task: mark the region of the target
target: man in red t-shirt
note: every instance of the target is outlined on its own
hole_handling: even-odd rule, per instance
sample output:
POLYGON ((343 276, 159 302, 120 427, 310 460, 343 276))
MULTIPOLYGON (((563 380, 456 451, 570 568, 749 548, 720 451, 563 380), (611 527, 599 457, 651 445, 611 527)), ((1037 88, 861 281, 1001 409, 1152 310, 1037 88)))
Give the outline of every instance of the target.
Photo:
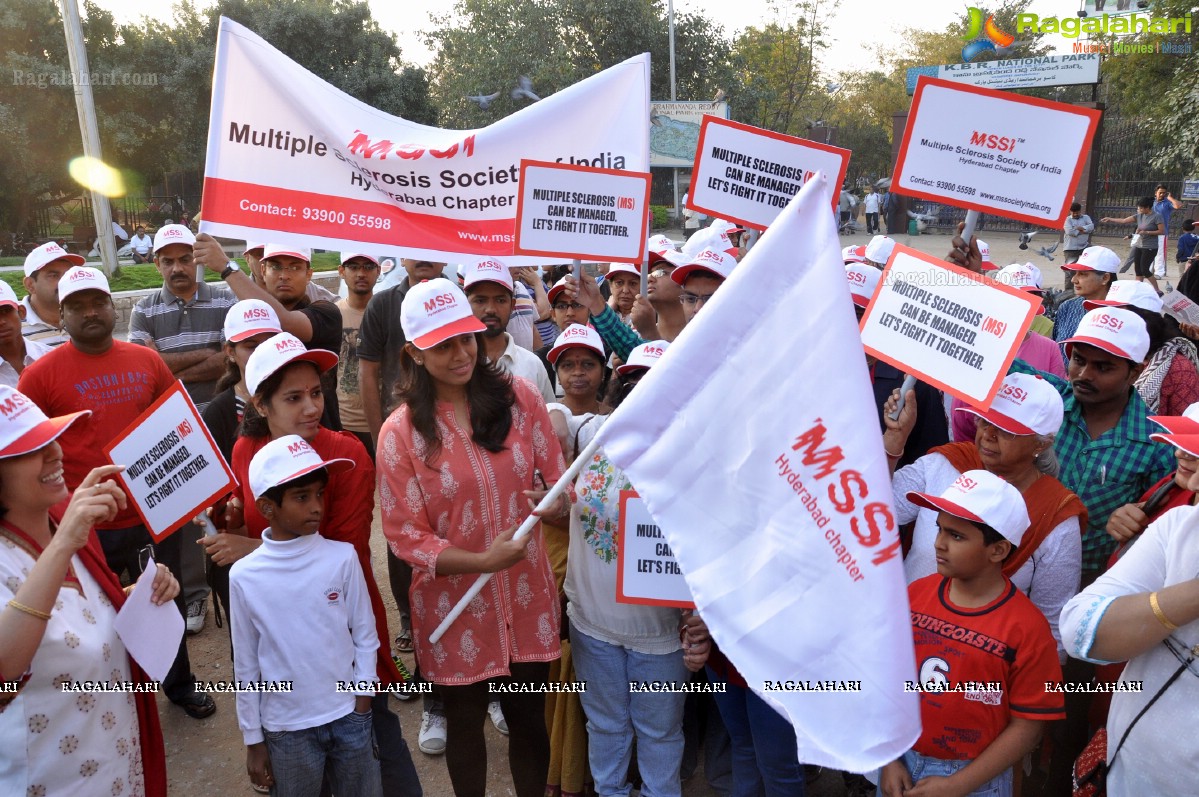
MULTIPOLYGON (((158 353, 148 348, 112 339, 116 316, 107 279, 101 271, 76 265, 63 274, 58 285, 61 320, 70 340, 27 367, 22 373, 17 388, 51 416, 91 409, 93 415, 86 422, 75 424, 57 440, 63 449, 64 475, 69 488, 74 490, 92 469, 108 463, 102 449, 177 382, 158 353)), ((96 527, 108 564, 118 575, 127 570, 134 581, 143 569, 138 551, 152 544, 155 560, 166 565, 174 573, 180 573, 180 537, 176 533, 154 544, 132 501, 111 521, 96 527)), ((217 707, 210 696, 196 691, 184 638, 175 661, 162 684, 167 697, 196 719, 210 716, 217 707)), ((182 615, 184 611, 181 594, 175 601, 182 615)))
POLYGON ((971 794, 983 789, 994 789, 997 795, 1011 795, 1011 767, 1036 746, 1046 721, 1065 718, 1060 665, 1049 625, 1041 611, 1002 574, 1003 563, 1019 543, 1030 524, 1024 500, 1016 488, 985 470, 966 471, 939 496, 910 492, 907 499, 939 513, 935 546, 938 574, 915 581, 908 587, 919 681, 906 686, 920 693, 922 731, 913 749, 882 769, 879 790, 884 797, 937 793, 971 794))

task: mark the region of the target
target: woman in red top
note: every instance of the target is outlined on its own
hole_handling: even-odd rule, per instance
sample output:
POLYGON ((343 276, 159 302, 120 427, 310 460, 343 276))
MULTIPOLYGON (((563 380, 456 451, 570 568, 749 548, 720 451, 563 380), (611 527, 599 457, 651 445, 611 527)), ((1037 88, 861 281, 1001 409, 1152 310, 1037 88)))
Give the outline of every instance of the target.
MULTIPOLYGON (((381 427, 378 452, 380 497, 384 531, 396 554, 412 564, 412 626, 418 660, 424 676, 440 686, 447 722, 446 761, 457 797, 483 797, 486 791, 487 753, 483 730, 492 683, 502 688, 547 682, 550 661, 559 658, 559 604, 555 582, 539 530, 517 541, 512 538, 538 483, 557 481, 565 466, 547 411, 536 389, 523 379, 510 377, 486 362, 478 335, 484 330, 461 291, 446 279, 435 279, 411 287, 399 313, 407 343, 400 356, 399 407, 381 427), (435 645, 428 637, 481 573, 496 574, 435 645)), ((500 703, 509 728, 509 764, 517 797, 543 797, 549 764, 549 746, 542 693, 500 691, 500 703)), ((563 522, 570 503, 564 499, 546 515, 563 522)))
MULTIPOLYGON (((322 349, 307 350, 302 342, 288 333, 279 333, 260 344, 249 357, 246 367, 246 386, 251 396, 239 437, 234 446, 231 466, 240 483, 229 503, 243 514, 243 523, 231 518, 229 533, 221 533, 208 550, 217 564, 230 564, 256 548, 267 524, 249 492, 249 464, 255 453, 273 439, 292 434, 299 435, 325 459, 344 458, 355 462, 354 469, 331 475, 326 490, 321 535, 329 539, 353 544, 365 574, 380 640, 389 640, 385 609, 371 566, 370 535, 374 504, 374 466, 362 443, 349 432, 334 432, 320 425, 324 404, 320 375, 337 364, 338 355, 322 349)), ((388 709, 386 692, 379 692, 371 703, 385 793, 410 796, 422 793, 408 747, 403 740, 398 718, 388 709)), ((404 680, 382 644, 378 654, 378 677, 383 684, 402 684, 404 680)))

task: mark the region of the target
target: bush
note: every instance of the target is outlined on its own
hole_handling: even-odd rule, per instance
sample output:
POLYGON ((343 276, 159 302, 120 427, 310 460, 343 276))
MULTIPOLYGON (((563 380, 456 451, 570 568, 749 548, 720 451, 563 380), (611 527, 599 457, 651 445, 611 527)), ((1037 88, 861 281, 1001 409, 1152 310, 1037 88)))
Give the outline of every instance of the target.
POLYGON ((670 210, 667 206, 661 205, 650 205, 652 217, 651 226, 652 230, 660 230, 668 227, 670 220, 670 210))

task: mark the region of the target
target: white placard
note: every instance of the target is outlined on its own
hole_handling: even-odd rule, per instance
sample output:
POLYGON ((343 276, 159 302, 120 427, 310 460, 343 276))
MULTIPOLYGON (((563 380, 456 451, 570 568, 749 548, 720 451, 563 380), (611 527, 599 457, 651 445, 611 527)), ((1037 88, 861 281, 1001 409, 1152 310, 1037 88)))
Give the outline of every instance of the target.
POLYGON ((868 353, 977 407, 988 408, 1036 313, 1037 300, 1023 292, 897 244, 874 296, 862 320, 862 342, 868 353))
POLYGON ((159 541, 173 532, 234 487, 236 480, 181 383, 162 396, 106 447, 105 452, 113 464, 125 465, 125 470, 118 474, 155 541, 159 541))
POLYGON ((523 160, 520 169, 520 187, 516 220, 516 253, 525 255, 642 263, 645 253, 651 174, 523 160))
POLYGON ((163 681, 178 654, 179 642, 184 633, 185 623, 174 602, 169 601, 157 606, 152 603, 153 581, 157 573, 157 567, 152 558, 114 620, 114 628, 126 649, 150 679, 157 681, 163 681))
MULTIPOLYGON (((847 150, 715 117, 705 117, 701 127, 699 144, 688 196, 688 207, 718 217, 765 230, 812 176, 819 171, 833 179, 838 187, 842 185, 851 153, 847 150)), ((833 204, 835 209, 838 194, 834 191, 833 204)))
POLYGON ((926 77, 919 78, 892 181, 892 191, 1049 227, 1060 227, 1067 215, 1101 111, 926 77))
POLYGON ((1176 290, 1172 290, 1162 296, 1163 306, 1163 311, 1181 322, 1193 325, 1199 325, 1199 306, 1184 294, 1176 290))
POLYGON ((694 608, 691 594, 682 572, 661 529, 635 491, 625 490, 620 493, 620 518, 617 543, 618 551, 617 589, 615 598, 618 603, 671 606, 694 608))

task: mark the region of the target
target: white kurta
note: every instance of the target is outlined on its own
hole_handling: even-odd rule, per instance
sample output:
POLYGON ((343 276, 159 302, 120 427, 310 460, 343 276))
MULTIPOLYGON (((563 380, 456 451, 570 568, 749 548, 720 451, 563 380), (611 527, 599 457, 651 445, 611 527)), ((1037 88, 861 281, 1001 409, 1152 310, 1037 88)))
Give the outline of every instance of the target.
MULTIPOLYGON (((0 716, 0 795, 51 797, 58 795, 145 795, 138 721, 133 693, 63 691, 63 683, 87 681, 124 684, 132 679, 127 654, 113 627, 117 611, 77 556, 72 558, 72 571, 61 588, 41 644, 30 666, 31 678, 0 716)), ((35 564, 34 551, 22 540, 0 527, 0 606, 14 596, 35 564)), ((4 678, 20 678, 20 674, 3 673, 4 678)))

